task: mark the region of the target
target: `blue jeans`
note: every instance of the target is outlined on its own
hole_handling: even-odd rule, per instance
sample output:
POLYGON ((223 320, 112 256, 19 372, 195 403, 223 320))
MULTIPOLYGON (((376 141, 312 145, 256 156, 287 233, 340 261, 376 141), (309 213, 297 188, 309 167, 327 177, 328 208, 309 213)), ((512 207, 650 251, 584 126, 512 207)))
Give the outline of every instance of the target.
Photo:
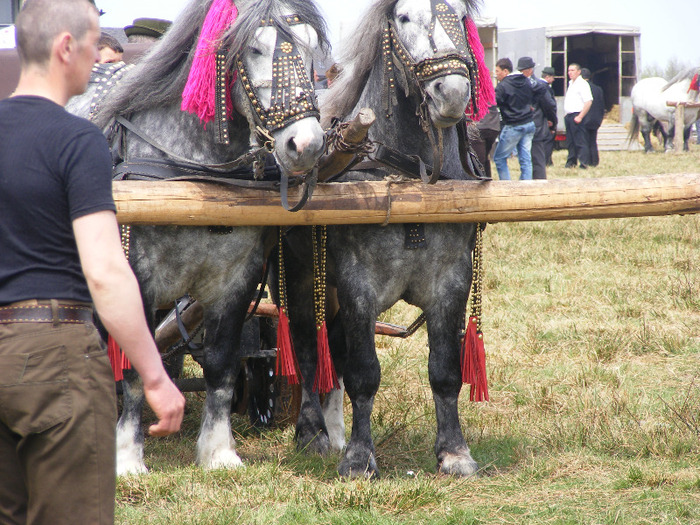
POLYGON ((520 180, 532 180, 532 169, 531 150, 532 142, 536 128, 534 122, 520 125, 504 125, 501 131, 498 144, 494 153, 494 162, 498 172, 499 180, 510 180, 510 175, 507 163, 507 159, 516 146, 521 170, 520 180))

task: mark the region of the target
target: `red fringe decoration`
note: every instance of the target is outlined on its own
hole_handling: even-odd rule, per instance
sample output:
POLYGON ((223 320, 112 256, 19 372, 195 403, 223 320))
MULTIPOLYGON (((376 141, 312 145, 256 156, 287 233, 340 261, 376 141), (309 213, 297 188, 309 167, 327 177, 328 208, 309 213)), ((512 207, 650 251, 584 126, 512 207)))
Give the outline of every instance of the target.
POLYGON ((461 359, 462 381, 471 385, 470 388, 470 401, 476 402, 489 401, 485 359, 485 352, 482 333, 477 331, 477 317, 470 317, 463 342, 461 359))
POLYGON ((131 369, 131 363, 122 351, 116 341, 115 341, 110 334, 108 337, 108 355, 113 372, 115 381, 119 381, 123 380, 123 370, 127 369, 131 369))
POLYGON ((479 37, 478 28, 471 18, 467 17, 465 24, 468 42, 478 66, 478 86, 473 87, 476 91, 472 97, 471 101, 467 108, 466 114, 471 116, 472 120, 479 122, 488 112, 490 107, 496 103, 494 89, 490 71, 486 65, 484 49, 479 37))
POLYGON ((326 323, 325 320, 317 332, 317 362, 316 375, 314 380, 313 391, 325 394, 336 388, 339 388, 339 384, 335 370, 331 358, 326 323))
POLYGON ((700 91, 700 81, 699 74, 696 73, 692 79, 689 88, 688 92, 690 92, 690 90, 699 91, 700 91))
POLYGON ((298 384, 299 380, 297 372, 296 361, 291 336, 288 317, 284 308, 279 308, 279 314, 277 336, 277 344, 278 348, 276 364, 276 375, 281 375, 286 376, 289 384, 298 384))
MULTIPOLYGON (((196 114, 204 124, 213 120, 216 114, 216 61, 215 56, 220 39, 223 33, 237 18, 238 10, 231 0, 213 0, 202 27, 192 64, 182 96, 181 110, 196 114)), ((227 91, 227 110, 229 114, 232 107, 229 88, 227 91)))

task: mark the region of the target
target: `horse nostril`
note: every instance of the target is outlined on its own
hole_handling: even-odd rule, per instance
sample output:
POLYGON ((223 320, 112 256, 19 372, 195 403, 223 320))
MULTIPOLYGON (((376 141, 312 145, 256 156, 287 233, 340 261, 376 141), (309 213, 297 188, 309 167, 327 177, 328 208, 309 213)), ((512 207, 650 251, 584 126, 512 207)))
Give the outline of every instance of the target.
POLYGON ((438 82, 435 84, 435 88, 438 93, 442 93, 443 88, 443 84, 442 82, 438 82))
POLYGON ((298 152, 296 143, 294 140, 294 138, 290 138, 287 142, 287 145, 288 149, 294 152, 298 152))

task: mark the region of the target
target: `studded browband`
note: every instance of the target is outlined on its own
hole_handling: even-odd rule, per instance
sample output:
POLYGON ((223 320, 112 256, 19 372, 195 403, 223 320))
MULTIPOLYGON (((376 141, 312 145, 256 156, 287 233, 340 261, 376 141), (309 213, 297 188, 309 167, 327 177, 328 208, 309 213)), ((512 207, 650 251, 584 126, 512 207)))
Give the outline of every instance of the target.
MULTIPOLYGON (((307 75, 302 56, 294 42, 290 41, 278 32, 273 60, 270 107, 266 109, 260 101, 256 87, 251 81, 241 58, 237 58, 236 63, 241 82, 247 95, 251 101, 256 115, 261 125, 270 132, 280 129, 294 122, 310 116, 320 119, 320 114, 313 84, 307 75)), ((285 22, 290 26, 304 23, 298 15, 289 15, 284 17, 285 22)), ((261 21, 261 26, 271 26, 275 22, 271 19, 261 21)))
POLYGON ((388 89, 385 105, 387 115, 391 115, 392 111, 391 107, 397 103, 395 94, 394 57, 398 58, 403 66, 403 73, 409 75, 422 93, 425 82, 447 75, 458 74, 472 79, 471 71, 474 61, 464 33, 464 27, 459 17, 452 7, 443 0, 431 0, 432 17, 429 32, 429 39, 434 53, 440 53, 434 40, 434 32, 438 21, 456 48, 454 52, 426 58, 417 62, 398 37, 394 22, 389 18, 385 29, 382 46, 385 69, 386 82, 388 89))

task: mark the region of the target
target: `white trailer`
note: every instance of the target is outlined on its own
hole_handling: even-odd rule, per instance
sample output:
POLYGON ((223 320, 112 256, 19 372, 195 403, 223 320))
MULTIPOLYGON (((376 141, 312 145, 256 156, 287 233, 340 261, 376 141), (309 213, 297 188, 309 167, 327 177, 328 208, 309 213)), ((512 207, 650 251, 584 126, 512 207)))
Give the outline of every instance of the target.
POLYGON ((540 77, 543 66, 552 66, 555 70, 555 80, 553 87, 557 99, 559 120, 559 130, 563 131, 564 127, 563 99, 568 85, 567 71, 569 64, 576 63, 591 70, 593 74, 592 81, 603 89, 605 98, 606 112, 616 105, 619 109, 621 125, 630 121, 632 113, 630 98, 631 89, 638 80, 641 70, 640 35, 640 27, 616 25, 598 22, 590 22, 578 24, 563 25, 525 29, 498 29, 499 58, 507 57, 511 59, 515 67, 520 56, 531 56, 536 64, 535 75, 540 77))

